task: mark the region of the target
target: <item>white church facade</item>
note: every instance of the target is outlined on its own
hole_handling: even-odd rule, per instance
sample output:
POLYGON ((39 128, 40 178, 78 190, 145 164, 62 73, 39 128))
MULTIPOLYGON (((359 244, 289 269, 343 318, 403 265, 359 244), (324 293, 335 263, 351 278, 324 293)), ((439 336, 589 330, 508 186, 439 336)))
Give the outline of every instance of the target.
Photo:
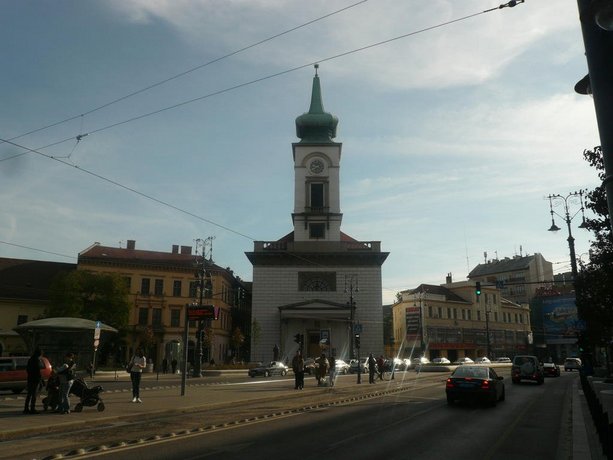
POLYGON ((316 357, 322 352, 344 359, 357 356, 354 341, 355 333, 360 332, 360 355, 365 356, 371 352, 377 356, 384 351, 383 334, 381 268, 389 253, 381 252, 380 241, 357 241, 341 231, 340 182, 341 144, 334 141, 338 118, 324 111, 319 77, 316 72, 313 81, 310 110, 296 119, 296 132, 300 141, 292 144, 295 176, 293 222, 293 231, 280 239, 273 241, 256 241, 252 252, 245 253, 253 266, 251 361, 271 361, 275 353, 282 360, 290 360, 300 345, 294 341, 297 333, 304 337, 304 357, 316 357))

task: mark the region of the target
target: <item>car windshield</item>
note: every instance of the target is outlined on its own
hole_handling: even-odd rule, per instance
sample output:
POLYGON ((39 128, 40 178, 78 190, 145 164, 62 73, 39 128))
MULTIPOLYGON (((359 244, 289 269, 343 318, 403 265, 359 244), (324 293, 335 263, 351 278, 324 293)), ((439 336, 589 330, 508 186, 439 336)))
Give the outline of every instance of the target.
POLYGON ((459 367, 453 372, 452 377, 459 377, 466 378, 464 377, 477 378, 481 378, 485 379, 488 378, 488 367, 459 367))

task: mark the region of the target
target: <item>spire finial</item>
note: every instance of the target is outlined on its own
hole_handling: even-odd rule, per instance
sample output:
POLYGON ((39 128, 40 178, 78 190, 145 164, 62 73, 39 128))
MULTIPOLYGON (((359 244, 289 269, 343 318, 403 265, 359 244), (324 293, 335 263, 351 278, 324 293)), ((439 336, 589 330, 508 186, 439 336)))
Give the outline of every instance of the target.
POLYGON ((317 62, 315 65, 314 63, 315 72, 315 76, 318 76, 318 71, 319 65, 317 62))

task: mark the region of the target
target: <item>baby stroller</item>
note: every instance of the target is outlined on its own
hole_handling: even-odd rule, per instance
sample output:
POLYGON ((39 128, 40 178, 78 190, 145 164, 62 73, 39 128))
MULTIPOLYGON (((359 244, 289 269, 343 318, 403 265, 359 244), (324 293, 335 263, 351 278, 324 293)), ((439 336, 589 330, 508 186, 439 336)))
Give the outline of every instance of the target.
POLYGON ((47 382, 46 387, 47 395, 42 401, 43 407, 46 412, 48 409, 55 410, 58 408, 60 401, 59 380, 57 374, 54 372, 52 372, 47 382))
POLYGON ((82 378, 75 379, 71 388, 70 393, 75 395, 80 398, 80 402, 75 405, 74 412, 81 412, 84 406, 97 406, 98 412, 104 411, 105 407, 100 395, 104 390, 100 385, 91 388, 90 389, 82 378))

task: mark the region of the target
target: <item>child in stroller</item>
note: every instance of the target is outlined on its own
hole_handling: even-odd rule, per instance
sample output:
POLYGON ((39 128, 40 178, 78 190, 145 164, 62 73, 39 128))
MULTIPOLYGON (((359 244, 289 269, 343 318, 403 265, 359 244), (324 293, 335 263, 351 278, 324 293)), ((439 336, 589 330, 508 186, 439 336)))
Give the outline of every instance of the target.
POLYGON ((100 395, 104 390, 100 385, 90 388, 89 389, 84 380, 80 378, 76 378, 73 383, 70 392, 80 398, 80 402, 75 405, 74 412, 81 412, 84 406, 97 406, 98 412, 104 411, 105 407, 100 395))
POLYGON ((44 410, 47 411, 49 408, 54 411, 58 408, 60 402, 59 379, 57 375, 54 370, 52 370, 49 378, 46 385, 47 396, 42 400, 44 410))

